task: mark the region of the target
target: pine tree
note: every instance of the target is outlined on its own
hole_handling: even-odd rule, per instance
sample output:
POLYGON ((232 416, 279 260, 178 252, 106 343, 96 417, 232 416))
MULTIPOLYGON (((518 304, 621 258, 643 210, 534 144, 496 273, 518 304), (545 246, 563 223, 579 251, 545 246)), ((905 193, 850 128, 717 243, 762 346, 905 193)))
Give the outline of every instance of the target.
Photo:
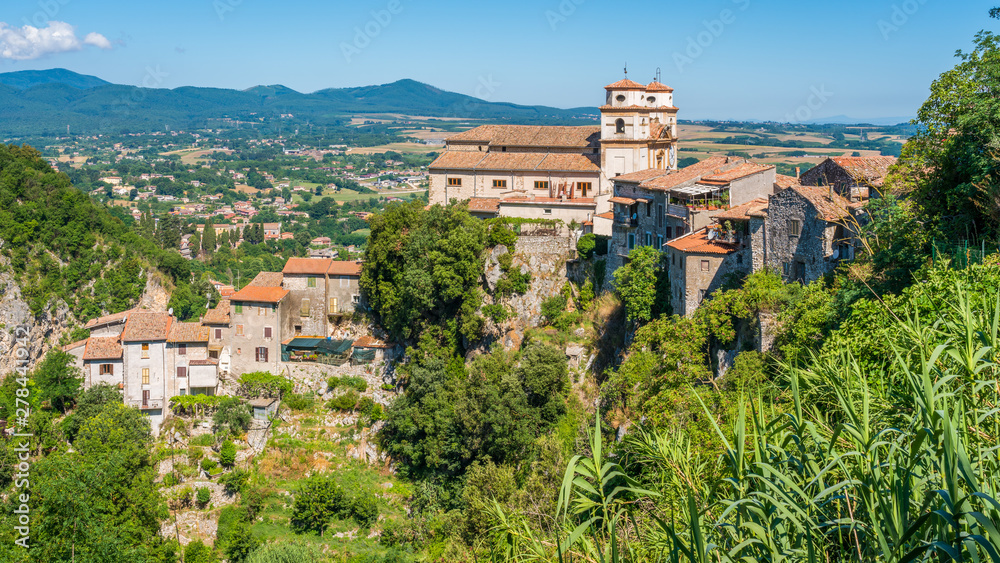
POLYGON ((207 256, 208 255, 214 254, 217 246, 217 238, 213 222, 209 219, 205 225, 202 241, 202 247, 207 256))

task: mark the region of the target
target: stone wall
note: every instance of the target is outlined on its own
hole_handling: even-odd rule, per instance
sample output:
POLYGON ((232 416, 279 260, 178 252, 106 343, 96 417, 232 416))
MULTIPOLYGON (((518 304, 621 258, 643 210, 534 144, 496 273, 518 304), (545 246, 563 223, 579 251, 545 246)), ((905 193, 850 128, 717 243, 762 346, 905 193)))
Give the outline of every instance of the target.
POLYGON ((790 189, 777 194, 770 199, 766 224, 766 246, 767 266, 774 268, 781 273, 785 282, 800 280, 809 283, 819 278, 836 267, 838 262, 832 259, 834 237, 836 232, 836 226, 818 217, 819 213, 814 204, 790 189), (796 220, 799 226, 799 233, 795 234, 791 227, 796 220))

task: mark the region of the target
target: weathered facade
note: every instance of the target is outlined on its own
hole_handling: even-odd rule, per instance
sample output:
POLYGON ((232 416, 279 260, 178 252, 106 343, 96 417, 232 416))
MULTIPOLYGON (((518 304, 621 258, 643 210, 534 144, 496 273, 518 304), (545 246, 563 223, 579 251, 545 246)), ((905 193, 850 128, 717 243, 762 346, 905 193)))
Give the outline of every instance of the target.
POLYGON ((287 313, 286 298, 290 292, 282 287, 283 274, 279 273, 262 272, 248 285, 230 297, 231 305, 231 320, 233 328, 230 344, 232 351, 232 372, 239 373, 262 371, 278 372, 280 361, 280 344, 282 340, 282 334, 289 334, 292 329, 292 318, 287 313))
POLYGON ((744 236, 722 236, 716 228, 706 228, 670 241, 665 245, 666 257, 669 264, 669 274, 671 285, 671 301, 673 313, 682 316, 691 316, 706 297, 723 285, 731 274, 745 274, 752 264, 750 246, 745 243, 744 236))
POLYGON ((890 167, 896 164, 898 158, 889 156, 880 156, 876 157, 839 157, 829 158, 800 176, 799 183, 804 186, 831 186, 837 194, 853 202, 862 201, 876 195, 883 186, 890 167))

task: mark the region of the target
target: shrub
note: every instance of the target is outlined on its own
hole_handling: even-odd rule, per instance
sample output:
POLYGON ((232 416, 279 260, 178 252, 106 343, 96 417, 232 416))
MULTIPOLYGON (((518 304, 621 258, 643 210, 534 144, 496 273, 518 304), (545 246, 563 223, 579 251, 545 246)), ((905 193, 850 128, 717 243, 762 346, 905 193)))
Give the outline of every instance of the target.
POLYGON ((234 470, 219 477, 219 483, 225 486, 226 492, 230 494, 242 493, 247 485, 250 477, 249 471, 238 469, 234 469, 234 470))
POLYGON ((541 305, 541 312, 543 316, 550 325, 555 323, 561 314, 566 310, 567 300, 565 296, 560 294, 544 300, 541 305))
POLYGON ((218 467, 218 463, 214 460, 210 458, 206 458, 201 461, 200 465, 201 469, 207 472, 211 472, 218 467))
POLYGON ((200 540, 195 540, 187 545, 184 549, 184 559, 185 563, 213 563, 218 560, 214 551, 211 547, 207 546, 200 540))
POLYGON ((198 487, 196 494, 196 499, 199 506, 203 507, 207 505, 211 499, 211 494, 210 490, 206 487, 198 487))
POLYGON ((280 398, 292 392, 293 386, 291 381, 284 377, 271 374, 267 372, 254 372, 242 375, 239 379, 240 389, 240 393, 248 397, 269 397, 280 398))
POLYGON ((504 246, 509 250, 513 250, 517 241, 517 235, 506 223, 498 222, 493 224, 488 236, 488 246, 493 247, 500 246, 504 246))
POLYGON ((249 428, 252 421, 252 417, 249 405, 242 399, 235 397, 223 397, 217 410, 213 417, 213 428, 216 433, 225 433, 235 435, 240 435, 246 432, 249 428))
POLYGON ((378 404, 370 397, 362 397, 359 402, 357 410, 361 414, 371 423, 374 423, 382 419, 383 413, 382 405, 378 404))
POLYGON ((211 446, 215 443, 215 437, 210 434, 203 434, 198 436, 191 439, 189 443, 192 446, 200 446, 204 447, 211 446))
POLYGON ((329 409, 334 410, 348 411, 353 410, 358 403, 359 399, 358 393, 352 390, 351 390, 344 394, 333 398, 327 404, 329 409))
POLYGON ((578 241, 576 246, 578 254, 585 260, 589 260, 593 257, 596 246, 596 237, 593 233, 589 233, 582 236, 578 241))
POLYGON ((501 304, 491 304, 483 307, 483 313, 495 323, 500 324, 504 322, 510 318, 510 312, 508 308, 501 304))
POLYGON ((328 385, 331 390, 342 389, 352 389, 362 393, 367 390, 367 383, 364 378, 352 376, 346 376, 341 378, 335 376, 328 378, 328 385))
POLYGON ((287 396, 283 399, 283 404, 289 409, 297 411, 308 411, 314 409, 316 402, 316 397, 312 393, 306 394, 294 394, 294 393, 287 396))
POLYGON ((374 495, 366 493, 362 493, 352 500, 350 510, 352 519, 362 528, 369 528, 378 520, 379 510, 377 500, 374 495))
POLYGON ((581 288, 577 299, 578 303, 579 309, 586 310, 590 307, 595 297, 594 288, 594 283, 589 279, 581 288))
POLYGON ((219 461, 222 466, 228 469, 233 467, 235 463, 236 453, 237 451, 235 445, 232 441, 227 440, 222 444, 219 455, 219 461))

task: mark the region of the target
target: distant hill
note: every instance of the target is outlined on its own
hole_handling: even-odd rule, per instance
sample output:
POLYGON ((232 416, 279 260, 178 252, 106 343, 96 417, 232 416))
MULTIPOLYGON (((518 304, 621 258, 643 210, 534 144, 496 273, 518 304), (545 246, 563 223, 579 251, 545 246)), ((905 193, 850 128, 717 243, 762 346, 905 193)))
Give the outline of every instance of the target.
POLYGON ((36 86, 50 84, 59 84, 82 90, 104 86, 110 83, 94 76, 83 75, 64 69, 53 69, 41 71, 20 71, 0 74, 0 84, 6 85, 19 90, 23 90, 36 86))
POLYGON ((112 84, 95 77, 81 75, 62 69, 29 71, 0 74, 0 135, 41 136, 64 134, 68 124, 75 133, 127 133, 161 131, 168 124, 172 130, 221 126, 223 118, 259 122, 276 122, 283 115, 293 115, 293 122, 319 125, 336 123, 349 115, 390 113, 436 117, 482 119, 530 124, 568 123, 595 119, 600 114, 596 108, 564 109, 490 102, 464 95, 445 91, 413 80, 402 80, 385 85, 323 90, 310 94, 304 94, 280 85, 254 87, 243 91, 211 88, 183 87, 171 90, 142 88, 112 84))
POLYGON ((915 117, 891 117, 862 119, 854 118, 842 115, 832 117, 816 119, 805 122, 807 124, 823 125, 825 124, 848 125, 864 125, 887 126, 909 123, 915 117))

